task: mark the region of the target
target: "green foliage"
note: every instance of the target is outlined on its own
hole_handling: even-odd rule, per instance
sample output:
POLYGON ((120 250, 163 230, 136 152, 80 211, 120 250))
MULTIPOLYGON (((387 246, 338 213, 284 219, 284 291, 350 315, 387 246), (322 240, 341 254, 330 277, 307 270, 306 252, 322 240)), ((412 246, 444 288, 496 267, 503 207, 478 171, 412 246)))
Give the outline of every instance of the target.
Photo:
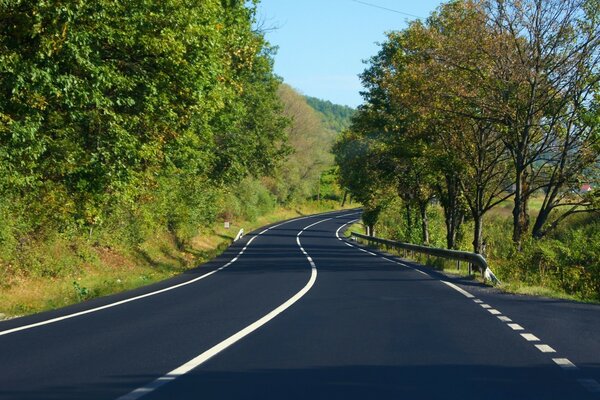
POLYGON ((264 185, 258 180, 251 178, 246 178, 228 192, 225 197, 225 201, 223 219, 228 220, 243 219, 251 221, 255 221, 258 217, 266 214, 274 209, 276 205, 276 199, 264 185))
POLYGON ((256 2, 210 0, 192 3, 179 0, 157 1, 82 1, 66 3, 56 0, 37 2, 13 0, 0 2, 0 265, 2 274, 51 277, 78 273, 66 266, 81 264, 65 255, 56 260, 44 260, 34 248, 48 246, 64 249, 70 241, 87 240, 100 247, 134 249, 165 230, 175 237, 178 247, 185 247, 201 227, 212 224, 224 210, 225 197, 234 195, 241 206, 240 215, 251 219, 272 209, 275 201, 258 177, 275 174, 289 150, 286 128, 288 124, 278 92, 280 79, 273 74, 273 49, 254 28, 256 2))
POLYGON ((327 100, 323 100, 315 97, 305 96, 306 101, 308 105, 318 112, 326 128, 337 132, 341 132, 349 128, 351 124, 351 119, 355 112, 353 108, 346 106, 335 104, 327 100))
POLYGON ((285 163, 280 170, 268 183, 271 189, 280 202, 290 204, 304 201, 308 198, 317 198, 325 170, 332 168, 333 160, 330 150, 337 133, 325 128, 318 115, 307 103, 304 97, 299 94, 289 86, 284 84, 279 87, 279 95, 284 107, 284 113, 291 123, 287 129, 289 146, 292 150, 285 163))

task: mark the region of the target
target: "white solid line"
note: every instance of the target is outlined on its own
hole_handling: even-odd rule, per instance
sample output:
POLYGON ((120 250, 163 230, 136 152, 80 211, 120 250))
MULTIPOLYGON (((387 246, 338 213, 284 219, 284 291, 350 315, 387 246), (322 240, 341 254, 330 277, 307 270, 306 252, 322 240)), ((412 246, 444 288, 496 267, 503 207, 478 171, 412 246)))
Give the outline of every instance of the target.
POLYGON ((454 289, 468 298, 473 298, 476 296, 474 296, 465 290, 454 284, 450 282, 444 281, 440 281, 442 282, 448 286, 454 289))
POLYGON ((534 335, 530 333, 521 333, 520 335, 525 339, 528 341, 540 341, 540 339, 534 335))
POLYGON ((355 246, 347 242, 345 242, 343 243, 350 247, 355 247, 355 246))
POLYGON ((486 309, 488 309, 492 308, 490 305, 486 304, 480 304, 480 306, 486 309))
POLYGON ((511 329, 516 330, 524 330, 524 328, 518 324, 514 323, 511 323, 507 324, 511 329))
POLYGON ((553 358, 552 360, 559 366, 564 369, 569 369, 574 370, 572 369, 577 369, 576 365, 566 358, 553 358))
POLYGON ((593 393, 600 393, 600 384, 594 379, 585 379, 581 378, 583 379, 577 379, 578 383, 584 387, 584 388, 593 393))
MULTIPOLYGON (((228 267, 236 261, 239 257, 257 237, 270 230, 289 223, 313 217, 315 216, 306 216, 286 221, 268 228, 259 233, 251 238, 237 255, 237 256, 226 264, 212 271, 188 281, 148 293, 119 301, 90 309, 30 324, 2 331, 0 331, 0 336, 6 335, 17 332, 30 329, 37 327, 54 323, 73 318, 114 307, 166 292, 195 283, 212 275, 228 267)), ((354 214, 345 214, 349 216, 354 214)))
POLYGON ((512 321, 509 317, 505 316, 498 316, 499 319, 504 322, 512 322, 512 321))
MULTIPOLYGON (((357 221, 358 221, 358 219, 354 219, 342 225, 336 230, 335 235, 338 239, 339 240, 343 240, 339 235, 340 230, 347 225, 348 225, 357 221)), ((348 215, 344 215, 342 216, 352 215, 354 214, 346 214, 348 215)))
MULTIPOLYGON (((299 300, 311 289, 315 282, 317 277, 317 269, 312 259, 308 255, 307 258, 311 267, 311 275, 306 285, 298 292, 284 303, 279 306, 255 322, 204 352, 182 365, 142 387, 136 389, 123 396, 120 397, 116 400, 136 400, 166 384, 191 371, 219 353, 253 332, 273 319, 291 306, 299 300)), ((301 250, 306 253, 300 242, 299 237, 306 229, 323 222, 333 219, 334 218, 328 218, 317 222, 304 227, 296 236, 296 241, 301 250)))
POLYGON ((487 309, 488 313, 489 312, 493 315, 501 315, 502 313, 498 310, 491 308, 493 309, 487 309))
POLYGON ((535 347, 539 350, 544 353, 552 353, 556 352, 553 348, 548 345, 544 344, 536 344, 535 347))

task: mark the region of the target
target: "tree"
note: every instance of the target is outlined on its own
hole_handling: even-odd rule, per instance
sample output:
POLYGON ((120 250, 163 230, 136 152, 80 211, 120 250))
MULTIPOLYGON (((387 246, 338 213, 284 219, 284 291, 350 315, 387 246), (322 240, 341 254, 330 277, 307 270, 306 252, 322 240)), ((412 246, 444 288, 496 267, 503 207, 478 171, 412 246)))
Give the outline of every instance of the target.
MULTIPOLYGON (((536 232, 538 236, 550 210, 554 208, 557 193, 566 191, 572 179, 565 177, 575 172, 569 173, 560 167, 562 158, 586 141, 573 138, 586 132, 576 128, 565 135, 565 127, 568 131, 574 123, 567 120, 578 117, 586 106, 598 80, 598 63, 600 54, 599 3, 594 0, 551 0, 547 1, 531 0, 494 0, 486 3, 490 26, 498 40, 495 47, 491 47, 489 55, 495 64, 494 81, 497 104, 497 117, 506 127, 504 141, 513 159, 515 178, 515 192, 513 214, 513 240, 518 244, 529 228, 528 200, 535 191, 544 188, 550 195, 546 200, 543 215, 536 223, 536 232), (555 168, 554 172, 548 173, 548 168, 555 168)), ((594 160, 589 160, 582 167, 594 165, 594 160)))

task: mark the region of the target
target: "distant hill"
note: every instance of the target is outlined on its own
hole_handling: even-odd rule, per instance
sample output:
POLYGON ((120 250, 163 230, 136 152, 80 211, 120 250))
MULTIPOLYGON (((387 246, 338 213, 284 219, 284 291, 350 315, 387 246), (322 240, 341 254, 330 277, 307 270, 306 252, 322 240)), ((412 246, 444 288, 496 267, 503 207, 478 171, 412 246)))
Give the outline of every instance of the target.
POLYGON ((351 122, 351 118, 355 111, 355 109, 347 106, 335 104, 329 101, 309 96, 305 96, 307 102, 314 110, 318 112, 323 122, 328 129, 339 132, 349 127, 351 122))

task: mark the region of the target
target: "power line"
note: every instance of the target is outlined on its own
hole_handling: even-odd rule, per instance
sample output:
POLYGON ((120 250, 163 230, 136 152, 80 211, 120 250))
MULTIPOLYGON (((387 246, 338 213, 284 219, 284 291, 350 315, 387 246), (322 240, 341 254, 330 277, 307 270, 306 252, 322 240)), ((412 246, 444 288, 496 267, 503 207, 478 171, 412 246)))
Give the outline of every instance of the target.
POLYGON ((412 17, 419 19, 423 19, 422 17, 412 14, 388 8, 374 4, 358 0, 351 0, 354 2, 364 5, 392 12, 412 17))

